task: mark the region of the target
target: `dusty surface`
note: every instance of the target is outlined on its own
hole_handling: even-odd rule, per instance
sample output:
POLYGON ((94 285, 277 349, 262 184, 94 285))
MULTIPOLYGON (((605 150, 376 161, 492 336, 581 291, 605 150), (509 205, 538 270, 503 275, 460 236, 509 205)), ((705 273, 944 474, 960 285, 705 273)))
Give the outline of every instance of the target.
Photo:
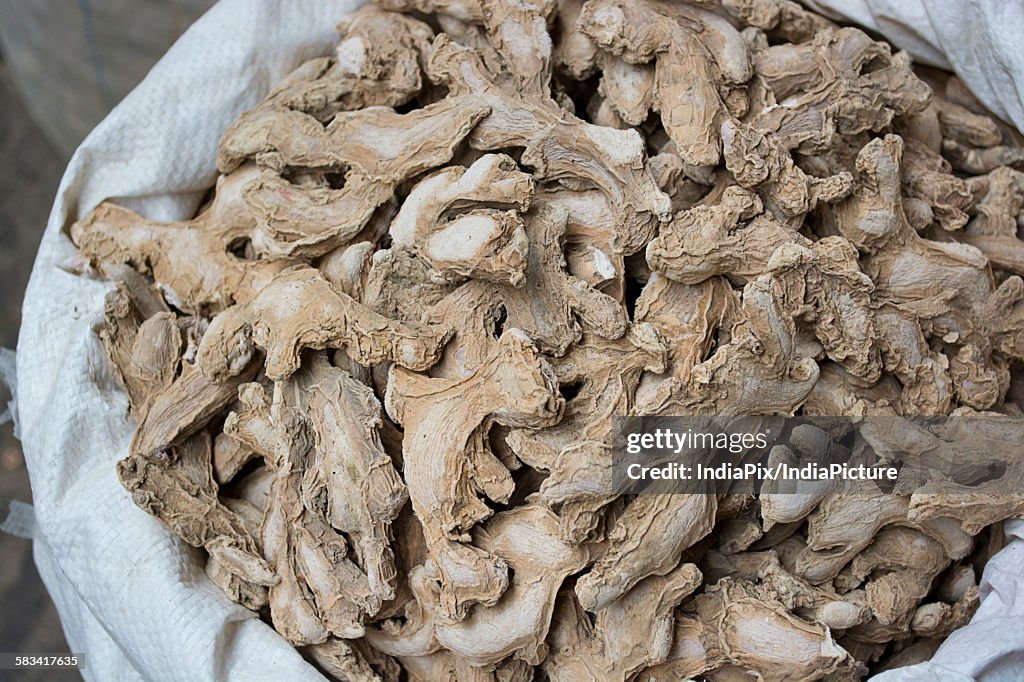
MULTIPOLYGON (((0 156, 6 160, 0 172, 3 189, 0 193, 0 347, 12 348, 16 345, 21 303, 35 253, 64 164, 49 146, 16 97, 4 66, 0 62, 0 156)), ((36 571, 30 542, 0 533, 0 645, 1 652, 47 653, 66 652, 67 648, 56 611, 36 571)), ((29 478, 18 444, 13 438, 10 424, 0 427, 0 498, 30 501, 29 478)), ((80 679, 76 672, 43 671, 1 673, 2 678, 23 682, 80 679)), ((7 396, 2 394, 0 401, 6 402, 7 396)))

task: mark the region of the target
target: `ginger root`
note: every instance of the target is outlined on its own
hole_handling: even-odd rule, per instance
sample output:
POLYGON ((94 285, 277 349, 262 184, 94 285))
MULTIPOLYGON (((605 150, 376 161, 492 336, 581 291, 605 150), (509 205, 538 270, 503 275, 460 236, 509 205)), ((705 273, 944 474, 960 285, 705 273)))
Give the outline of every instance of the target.
POLYGON ((304 62, 224 132, 214 160, 220 177, 194 218, 165 222, 105 200, 67 227, 83 271, 114 280, 96 330, 138 429, 116 472, 132 500, 192 548, 213 585, 260 617, 325 673, 338 679, 506 682, 600 680, 848 680, 928 657, 979 605, 976 570, 995 545, 978 542, 1024 510, 1012 481, 1024 473, 1015 421, 1024 418, 1024 155, 1019 134, 986 113, 957 79, 912 66, 908 54, 785 0, 377 0, 340 19, 336 49, 304 62), (778 481, 751 492, 622 494, 615 481, 617 417, 748 418, 781 431, 766 457, 770 465, 882 459, 905 467, 926 455, 939 465, 889 492, 873 485, 778 481), (789 416, 838 418, 787 427, 789 416), (995 470, 977 470, 972 458, 997 460, 995 470), (981 482, 952 484, 956 472, 981 482))

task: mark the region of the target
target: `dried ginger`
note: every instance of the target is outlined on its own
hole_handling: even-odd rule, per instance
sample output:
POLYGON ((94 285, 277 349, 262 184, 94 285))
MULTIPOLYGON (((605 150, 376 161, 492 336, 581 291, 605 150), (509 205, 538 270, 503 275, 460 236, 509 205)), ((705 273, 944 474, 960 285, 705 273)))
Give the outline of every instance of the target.
MULTIPOLYGON (((342 19, 335 53, 304 63, 223 134, 216 160, 221 177, 194 219, 160 223, 106 200, 68 230, 95 270, 115 281, 98 330, 139 430, 117 472, 134 501, 207 556, 206 573, 229 598, 254 611, 328 675, 352 680, 511 680, 848 679, 926 658, 978 605, 975 538, 1006 518, 1024 515, 1024 500, 989 483, 967 492, 934 483, 903 495, 811 485, 798 495, 768 487, 761 496, 616 495, 608 485, 615 415, 1024 415, 1024 240, 1024 155, 1016 133, 986 113, 956 78, 916 73, 907 54, 784 0, 380 0, 342 19)), ((852 446, 813 426, 799 427, 771 452, 771 462, 799 463, 829 448, 849 457, 926 445, 955 467, 956 421, 936 429, 867 430, 852 446)), ((995 428, 975 435, 994 453, 1006 445, 995 428)), ((1020 462, 1007 461, 1005 476, 1020 475, 1020 462)))

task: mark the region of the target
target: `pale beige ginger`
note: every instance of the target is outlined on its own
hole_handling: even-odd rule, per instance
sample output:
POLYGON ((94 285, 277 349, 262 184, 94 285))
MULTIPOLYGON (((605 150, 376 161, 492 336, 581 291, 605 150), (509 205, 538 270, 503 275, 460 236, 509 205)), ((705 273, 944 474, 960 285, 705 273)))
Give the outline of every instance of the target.
POLYGON ((221 139, 218 150, 218 169, 228 174, 248 159, 253 159, 258 166, 277 171, 296 168, 327 170, 342 170, 380 180, 396 182, 447 162, 452 156, 455 147, 488 112, 488 108, 468 98, 450 97, 403 115, 387 107, 371 107, 357 111, 339 113, 325 126, 308 114, 282 108, 256 109, 251 117, 243 117, 229 128, 221 139))
POLYGON ((170 450, 201 430, 235 399, 240 384, 251 379, 257 369, 252 364, 239 367, 239 375, 226 382, 218 383, 208 380, 194 363, 194 353, 188 344, 190 334, 199 323, 193 318, 176 318, 142 278, 127 276, 118 271, 121 280, 106 298, 103 324, 99 331, 99 336, 113 362, 117 379, 128 394, 130 412, 139 424, 130 447, 132 455, 147 458, 166 458, 170 450))
POLYGON ((468 167, 454 166, 435 172, 419 182, 409 193, 389 229, 393 247, 406 247, 429 263, 442 279, 476 278, 519 286, 523 284, 529 246, 520 214, 529 208, 534 192, 533 180, 529 175, 518 170, 514 160, 504 154, 487 154, 468 167), (516 210, 499 211, 506 206, 516 210))
POLYGON ((758 51, 754 57, 755 76, 771 92, 772 104, 755 113, 753 125, 776 133, 785 147, 810 152, 824 150, 836 143, 835 137, 853 135, 866 131, 879 131, 890 125, 896 117, 918 113, 927 107, 931 93, 927 85, 914 74, 910 67, 910 56, 903 52, 892 54, 889 45, 874 40, 855 27, 820 30, 812 40, 804 43, 774 45, 758 51))
POLYGON ((320 511, 332 526, 349 537, 366 573, 372 593, 383 600, 394 598, 396 577, 389 528, 407 499, 407 491, 380 440, 379 430, 383 423, 381 406, 370 388, 354 380, 347 372, 330 366, 322 354, 285 386, 287 404, 296 406, 312 425, 316 445, 308 458, 302 488, 303 502, 307 508, 320 511))
POLYGON ((637 323, 648 322, 667 340, 669 352, 669 369, 663 374, 644 373, 636 391, 636 409, 639 414, 669 413, 688 399, 688 386, 692 380, 693 368, 705 360, 715 346, 715 336, 723 344, 728 342, 728 334, 741 304, 728 282, 723 277, 713 277, 693 286, 676 282, 658 273, 653 273, 637 300, 634 316, 637 323))
POLYGON ((807 546, 795 557, 795 573, 812 583, 819 584, 835 577, 850 560, 870 544, 881 529, 894 524, 915 528, 937 541, 951 560, 962 559, 971 549, 971 536, 963 530, 955 519, 941 518, 914 521, 909 518, 910 496, 865 491, 861 492, 845 492, 826 497, 808 518, 807 546))
POLYGON ((706 359, 690 367, 694 354, 683 367, 686 373, 660 385, 641 384, 638 406, 639 414, 668 414, 677 413, 726 416, 758 414, 792 414, 814 386, 818 375, 817 365, 812 358, 799 355, 794 322, 771 292, 770 276, 763 276, 745 287, 742 304, 730 289, 717 309, 717 318, 695 317, 697 334, 686 344, 699 343, 695 350, 700 351, 718 330, 709 324, 724 325, 728 333, 721 335, 719 347, 706 359))
POLYGON ((942 141, 941 150, 955 170, 971 175, 978 175, 990 173, 997 170, 1001 167, 1021 168, 1024 164, 1024 151, 1021 147, 1000 145, 986 148, 973 148, 964 146, 953 140, 947 139, 942 141))
POLYGON ((692 563, 683 563, 666 575, 647 578, 624 597, 600 611, 592 621, 570 592, 562 593, 556 602, 556 618, 548 640, 549 654, 541 667, 553 682, 568 682, 581 679, 626 680, 639 671, 662 662, 669 656, 673 640, 674 608, 686 597, 697 589, 703 576, 692 563))
POLYGON ((351 358, 367 366, 393 361, 405 366, 422 369, 434 363, 448 336, 447 330, 402 323, 382 317, 336 289, 314 268, 299 267, 279 275, 249 303, 228 309, 213 319, 199 349, 199 360, 204 374, 214 380, 225 380, 249 365, 258 348, 266 353, 266 375, 273 380, 286 378, 299 368, 301 350, 306 349, 344 348, 351 358))
POLYGON ((553 372, 524 333, 512 328, 503 335, 488 358, 468 377, 451 380, 429 378, 396 367, 392 370, 384 403, 389 415, 404 427, 403 452, 405 477, 414 509, 422 523, 439 582, 438 610, 446 620, 457 621, 464 619, 470 606, 476 603, 493 606, 508 587, 508 567, 504 561, 461 540, 464 531, 491 515, 490 509, 477 497, 478 491, 499 502, 506 501, 512 491, 499 480, 483 486, 476 474, 481 471, 505 471, 504 480, 511 480, 507 470, 485 450, 473 449, 474 459, 466 458, 468 444, 476 429, 487 420, 510 426, 543 426, 559 419, 563 406, 553 372))
POLYGON ((420 12, 426 14, 434 14, 445 15, 469 23, 482 24, 484 20, 484 10, 482 0, 380 0, 376 3, 385 9, 403 12, 420 12))
POLYGON ((868 640, 881 636, 881 641, 892 639, 877 631, 888 629, 893 635, 905 632, 916 611, 917 606, 930 590, 935 577, 950 564, 950 560, 941 544, 915 529, 892 526, 879 532, 870 546, 856 556, 851 563, 853 575, 864 581, 864 600, 873 615, 873 620, 852 629, 848 634, 855 639, 868 640))
POLYGON ((935 104, 944 141, 948 139, 962 145, 979 148, 993 147, 1002 143, 1003 137, 998 124, 992 117, 982 114, 972 112, 969 108, 943 97, 935 97, 935 104))
POLYGON ((722 122, 721 132, 725 165, 742 187, 757 191, 768 208, 786 218, 799 217, 815 209, 819 202, 834 202, 847 196, 852 189, 852 176, 845 171, 826 178, 818 178, 808 175, 795 164, 789 152, 775 136, 732 119, 722 122))
POLYGON ((304 650, 322 670, 337 679, 352 682, 399 682, 401 670, 397 662, 378 653, 366 645, 361 645, 361 640, 348 640, 332 637, 324 642, 307 646, 304 650))
MULTIPOLYGON (((325 122, 341 111, 352 111, 372 106, 396 107, 406 104, 423 89, 422 66, 433 32, 425 23, 398 13, 385 11, 373 5, 364 5, 342 19, 337 26, 341 38, 331 56, 314 58, 302 64, 277 84, 257 109, 282 108, 303 112, 325 122)), ((253 112, 246 112, 243 117, 252 116, 253 112)))
POLYGON ((635 324, 626 336, 616 342, 586 337, 565 355, 552 363, 560 384, 573 387, 577 394, 566 402, 564 415, 558 424, 537 430, 513 429, 505 439, 518 458, 535 470, 550 472, 538 491, 539 501, 558 512, 563 537, 574 543, 582 542, 591 535, 602 518, 602 510, 615 496, 610 493, 609 467, 612 457, 613 415, 633 413, 632 395, 643 371, 662 372, 665 368, 666 346, 650 324, 635 324))
POLYGON ((158 223, 107 201, 68 228, 83 257, 71 267, 115 280, 98 333, 138 428, 118 474, 136 502, 205 556, 205 575, 232 600, 261 616, 326 674, 341 679, 506 682, 535 680, 848 680, 927 656, 978 608, 979 590, 973 570, 1000 548, 999 522, 1024 515, 1012 418, 1024 415, 1024 258, 1023 137, 985 110, 957 79, 911 68, 908 55, 784 0, 380 0, 342 18, 336 48, 299 66, 224 133, 217 153, 218 184, 193 220, 158 223), (869 417, 860 427, 788 425, 767 460, 797 467, 816 459, 900 461, 904 475, 893 494, 868 484, 768 483, 755 494, 621 494, 615 487, 616 417, 678 415, 774 430, 795 415, 869 417), (994 477, 973 462, 994 452, 1004 471, 994 477), (913 415, 950 417, 938 427, 897 419, 913 415), (977 445, 966 455, 953 447, 967 436, 977 445), (915 471, 913 458, 933 460, 931 470, 915 471))
POLYGON ((930 415, 948 413, 954 398, 955 388, 950 370, 950 358, 931 349, 917 319, 912 314, 896 306, 884 304, 875 311, 875 327, 879 334, 878 344, 885 369, 898 380, 900 387, 898 400, 888 402, 897 413, 930 415))
POLYGON ((677 619, 673 649, 665 663, 641 674, 638 680, 665 681, 697 676, 719 670, 755 671, 760 679, 780 682, 784 680, 857 679, 864 673, 848 652, 836 643, 828 628, 793 615, 780 603, 757 594, 758 586, 749 581, 724 578, 697 597, 677 619))
POLYGON ((781 244, 794 241, 801 242, 806 240, 789 226, 766 213, 761 199, 754 193, 739 187, 727 187, 717 203, 701 204, 676 215, 646 247, 647 261, 652 270, 684 284, 695 284, 717 275, 729 274, 741 280, 751 279, 765 271, 768 258, 781 244))
POLYGON ((841 366, 864 385, 875 384, 881 376, 883 360, 875 341, 877 334, 871 298, 874 290, 873 282, 859 270, 857 251, 849 241, 839 236, 829 236, 807 245, 792 242, 781 245, 773 252, 765 267, 770 278, 773 295, 780 301, 780 305, 796 319, 810 324, 827 357, 841 366))
POLYGON ((650 64, 633 64, 607 53, 601 52, 598 58, 602 74, 597 91, 626 126, 639 126, 645 122, 652 106, 655 93, 655 70, 650 64))
POLYGON ((730 112, 719 89, 720 84, 741 85, 751 78, 752 70, 748 49, 739 32, 721 17, 709 11, 688 5, 651 2, 625 2, 621 0, 587 0, 578 21, 581 31, 602 48, 632 64, 654 63, 653 108, 660 113, 663 125, 683 158, 694 165, 715 165, 719 161, 722 147, 719 128, 730 112))
MULTIPOLYGON (((834 488, 833 481, 802 481, 798 483, 766 481, 762 487, 760 497, 760 514, 765 532, 778 524, 789 524, 804 520, 834 488)), ((810 424, 799 424, 789 434, 787 445, 777 445, 772 448, 768 460, 768 467, 784 462, 791 466, 800 466, 802 462, 829 461, 849 461, 848 452, 825 432, 810 424)))
POLYGON ((765 601, 781 603, 790 612, 811 622, 816 622, 833 630, 846 630, 869 621, 872 615, 863 591, 852 590, 840 595, 826 585, 813 585, 789 572, 781 563, 776 550, 752 551, 727 555, 711 550, 705 556, 702 563, 706 583, 713 584, 724 578, 751 581, 751 591, 765 601))
POLYGON ((802 43, 811 39, 820 31, 834 26, 831 21, 804 8, 792 0, 721 0, 721 6, 727 13, 748 26, 759 29, 788 42, 802 43))
POLYGON ((613 245, 617 229, 615 214, 605 195, 598 190, 571 190, 551 186, 538 192, 538 203, 564 208, 568 215, 564 239, 566 269, 569 273, 620 302, 624 301, 626 283, 625 258, 615 250, 613 245))
POLYGON ((162 456, 152 458, 133 454, 118 463, 118 476, 137 506, 148 511, 172 528, 176 536, 195 547, 203 547, 225 570, 245 583, 257 586, 274 586, 279 579, 260 555, 256 542, 239 517, 218 500, 217 489, 210 467, 210 439, 208 433, 200 432, 162 456))
POLYGON ((447 99, 403 115, 381 106, 337 114, 326 127, 302 113, 289 110, 268 109, 236 124, 221 141, 222 166, 233 167, 239 158, 251 156, 271 169, 245 188, 244 196, 258 225, 253 242, 259 252, 277 256, 320 256, 351 239, 364 229, 374 214, 391 196, 401 182, 450 161, 456 148, 487 110, 464 101, 460 107, 457 99, 447 99), (289 166, 346 172, 341 189, 295 185, 276 174, 289 166), (302 122, 302 139, 294 140, 296 118, 309 118, 302 122), (316 158, 318 154, 330 155, 333 159, 316 158))
POLYGON ((475 533, 474 544, 482 550, 504 559, 511 571, 509 587, 496 604, 488 609, 474 609, 462 622, 437 624, 435 636, 440 644, 477 666, 490 667, 511 655, 531 665, 539 664, 546 656, 545 640, 555 607, 556 596, 565 577, 585 568, 590 555, 586 548, 568 544, 559 537, 559 517, 541 506, 525 505, 495 515, 475 533))
POLYGON ((345 409, 363 413, 345 428, 373 430, 381 407, 367 390, 321 359, 319 364, 276 385, 271 398, 260 384, 246 384, 239 393, 242 411, 229 414, 224 431, 260 454, 273 473, 262 529, 263 552, 281 581, 269 591, 269 602, 276 629, 296 646, 324 642, 330 634, 347 639, 364 635, 363 618, 378 612, 383 601, 394 596, 395 569, 386 529, 404 502, 405 492, 389 459, 378 446, 376 454, 365 452, 373 441, 361 446, 362 454, 339 446, 348 437, 336 424, 345 409), (316 499, 325 477, 346 477, 348 498, 331 507, 331 500, 316 499), (348 545, 341 528, 353 539, 357 556, 364 570, 349 557, 348 545), (314 434, 303 416, 308 414, 320 414, 314 434), (303 390, 303 381, 317 383, 317 394, 303 390), (331 520, 320 510, 323 505, 331 510, 331 520))
POLYGON ((608 532, 606 551, 598 556, 590 571, 578 581, 575 590, 579 603, 588 611, 599 612, 629 593, 638 583, 651 576, 664 576, 678 566, 683 552, 709 533, 714 525, 717 503, 715 495, 691 494, 640 495, 629 504, 608 532))
POLYGON ((626 312, 621 303, 566 272, 566 259, 560 243, 567 228, 568 213, 563 207, 538 202, 525 217, 524 225, 529 245, 524 281, 521 286, 489 285, 494 298, 501 301, 506 313, 506 326, 521 329, 544 351, 556 356, 563 355, 568 347, 579 340, 585 330, 607 339, 621 338, 628 328, 626 312), (537 292, 544 292, 544 305, 537 305, 537 292))
POLYGON ((809 416, 822 416, 845 415, 856 417, 871 415, 895 415, 902 405, 901 396, 902 388, 899 382, 891 375, 886 375, 877 383, 870 387, 863 387, 839 366, 830 362, 820 364, 819 379, 803 404, 802 409, 803 414, 809 416))
POLYGON ((770 278, 763 276, 744 287, 740 321, 733 326, 729 343, 722 345, 707 360, 693 367, 685 408, 699 414, 724 416, 770 414, 792 414, 813 388, 819 373, 817 364, 811 357, 797 355, 795 323, 771 292, 770 278))
POLYGON ((129 265, 142 274, 152 276, 171 304, 187 313, 204 314, 215 313, 235 303, 248 301, 274 276, 290 264, 282 260, 251 260, 234 255, 232 248, 237 241, 250 238, 255 226, 255 220, 242 196, 244 188, 259 175, 253 166, 246 166, 218 179, 214 200, 193 221, 167 222, 149 220, 134 212, 110 202, 102 203, 70 228, 70 236, 83 255, 105 272, 114 266, 129 265))
MULTIPOLYGON (((991 308, 1005 305, 1016 286, 1012 278, 996 288, 986 257, 970 245, 926 240, 917 235, 907 221, 895 186, 890 184, 899 174, 903 140, 893 135, 870 143, 859 152, 857 164, 862 184, 855 194, 836 206, 838 229, 866 254, 861 259, 861 269, 874 281, 877 300, 895 305, 895 314, 905 318, 907 327, 917 326, 918 320, 928 325, 929 331, 950 343, 975 346, 979 351, 960 356, 961 361, 971 361, 977 367, 952 372, 952 379, 1000 383, 1000 359, 992 357, 993 344, 998 346, 1002 335, 988 330, 993 325, 1015 328, 1018 316, 1012 314, 1002 320, 993 317, 991 308)), ((892 359, 884 362, 898 372, 920 374, 917 361, 906 362, 907 349, 919 348, 915 356, 933 355, 921 337, 917 343, 909 342, 905 331, 890 347, 892 359)), ((927 383, 943 372, 950 361, 940 353, 920 389, 932 394, 935 388, 927 383)), ((947 411, 949 391, 938 385, 943 394, 927 400, 923 406, 931 410, 947 411)), ((878 323, 879 330, 886 336, 901 325, 878 323)), ((919 383, 908 377, 905 386, 919 383)), ((994 401, 983 401, 978 406, 986 407, 994 401)))
POLYGON ((208 384, 181 359, 184 346, 182 327, 149 287, 128 275, 106 298, 104 323, 98 335, 114 361, 118 377, 128 394, 131 413, 139 423, 129 456, 118 463, 118 475, 135 503, 172 527, 176 536, 193 547, 204 547, 223 571, 222 584, 232 585, 258 603, 260 590, 275 583, 277 579, 261 557, 253 535, 240 517, 219 501, 213 475, 211 435, 202 428, 224 406, 208 399, 211 393, 225 393, 224 388, 208 384), (194 387, 198 391, 186 408, 185 392, 194 387), (176 375, 183 370, 183 380, 176 375))
POLYGON ((258 224, 252 234, 252 246, 258 254, 280 258, 321 256, 355 238, 365 228, 377 209, 392 196, 394 186, 373 178, 351 174, 346 177, 344 186, 341 190, 322 186, 303 186, 294 184, 275 172, 266 170, 244 188, 244 196, 258 224))
POLYGON ((424 320, 429 310, 461 286, 481 284, 473 281, 461 284, 438 277, 436 271, 424 260, 403 247, 393 247, 376 251, 353 265, 350 281, 361 293, 359 301, 384 317, 415 323, 424 320))
POLYGON ((958 234, 956 238, 979 249, 993 266, 1017 275, 1024 275, 1024 242, 1018 236, 1018 220, 1024 209, 1024 173, 1005 167, 1000 167, 983 177, 983 182, 973 183, 985 194, 974 208, 975 215, 968 223, 962 234, 958 234))
POLYGON ((522 164, 532 169, 536 180, 583 182, 598 188, 606 194, 617 217, 616 248, 625 253, 635 253, 651 235, 659 221, 668 219, 669 199, 657 188, 644 164, 645 152, 641 138, 636 131, 618 131, 585 123, 565 112, 551 99, 528 99, 520 97, 513 88, 502 86, 475 52, 458 45, 442 34, 435 39, 430 65, 431 77, 447 86, 454 95, 473 99, 491 111, 474 128, 468 141, 476 149, 489 150, 523 146, 522 164))
POLYGON ((904 148, 903 163, 901 167, 905 210, 909 199, 916 199, 925 203, 940 228, 950 232, 959 230, 967 224, 969 217, 966 210, 970 207, 972 196, 967 184, 964 180, 952 174, 950 164, 937 152, 929 149, 917 141, 904 138, 904 148))

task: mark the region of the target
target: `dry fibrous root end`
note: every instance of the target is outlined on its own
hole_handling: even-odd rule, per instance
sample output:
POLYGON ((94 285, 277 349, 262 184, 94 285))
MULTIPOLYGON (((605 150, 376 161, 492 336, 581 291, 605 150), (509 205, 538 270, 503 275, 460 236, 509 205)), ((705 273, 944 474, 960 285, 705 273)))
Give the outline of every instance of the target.
MULTIPOLYGON (((379 0, 340 20, 337 49, 302 64, 224 132, 216 157, 220 177, 194 218, 162 221, 105 200, 67 228, 84 261, 113 284, 97 331, 138 428, 118 474, 133 501, 206 556, 205 574, 234 601, 254 611, 326 673, 345 680, 512 680, 849 679, 925 658, 978 607, 975 537, 1024 512, 1024 501, 997 488, 1021 467, 1008 460, 1004 477, 969 491, 934 482, 902 495, 810 485, 796 495, 771 485, 759 495, 617 495, 609 485, 615 416, 980 416, 1024 416, 1024 153, 1018 133, 985 112, 956 78, 915 71, 907 54, 784 0, 379 0)), ((852 443, 813 425, 798 426, 769 453, 772 464, 925 447, 953 462, 959 421, 928 429, 899 421, 894 429, 865 428, 852 443)), ((973 432, 992 452, 1009 451, 997 424, 973 432)))

